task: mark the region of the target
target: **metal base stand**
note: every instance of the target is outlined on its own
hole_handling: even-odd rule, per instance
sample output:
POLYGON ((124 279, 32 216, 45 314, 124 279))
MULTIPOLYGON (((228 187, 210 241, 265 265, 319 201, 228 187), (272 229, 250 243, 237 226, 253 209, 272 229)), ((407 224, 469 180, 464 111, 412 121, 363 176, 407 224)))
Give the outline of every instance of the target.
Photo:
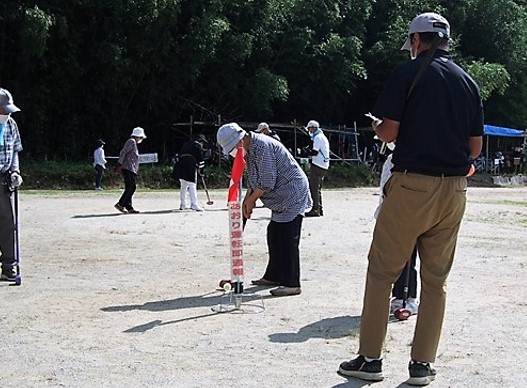
POLYGON ((262 295, 244 292, 240 294, 236 294, 232 291, 226 291, 221 298, 221 303, 213 307, 212 306, 212 311, 218 313, 226 313, 230 312, 249 313, 255 314, 265 311, 264 301, 262 295))

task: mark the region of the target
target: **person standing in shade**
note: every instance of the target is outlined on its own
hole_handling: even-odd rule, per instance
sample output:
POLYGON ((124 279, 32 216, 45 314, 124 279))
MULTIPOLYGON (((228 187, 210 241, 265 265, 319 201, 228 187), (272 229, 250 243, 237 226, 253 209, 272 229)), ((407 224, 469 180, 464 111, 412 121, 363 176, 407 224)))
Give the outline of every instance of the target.
POLYGON ((239 152, 244 152, 247 170, 247 184, 248 190, 242 205, 244 218, 250 219, 257 200, 260 199, 265 206, 271 210, 271 220, 267 228, 267 242, 269 253, 269 260, 264 277, 251 283, 261 286, 279 286, 270 291, 271 295, 278 296, 297 295, 301 293, 300 276, 300 260, 299 247, 302 223, 304 212, 312 206, 308 185, 307 177, 292 155, 281 142, 276 141, 268 136, 252 132, 247 133, 236 123, 228 123, 219 128, 217 132, 217 141, 225 153, 234 157, 239 152))
POLYGON ((204 211, 203 207, 199 204, 197 194, 197 178, 198 170, 201 176, 205 165, 203 152, 204 146, 207 142, 206 138, 203 134, 199 134, 193 139, 185 142, 178 154, 177 161, 172 172, 172 176, 174 180, 179 180, 180 184, 180 210, 185 210, 189 208, 187 205, 187 192, 190 197, 190 209, 196 211, 204 211))
POLYGON ((483 110, 479 87, 467 73, 452 61, 449 51, 450 25, 444 17, 435 13, 425 13, 415 17, 410 24, 404 49, 410 50, 412 60, 397 66, 387 80, 371 116, 373 129, 381 140, 388 143, 396 140, 397 144, 393 156, 392 175, 384 187, 385 198, 376 222, 368 258, 368 266, 360 326, 358 357, 340 364, 339 372, 344 375, 377 382, 384 378, 382 370, 382 352, 387 330, 392 285, 402 271, 416 244, 420 258, 421 289, 419 311, 412 340, 408 384, 420 386, 427 385, 436 378, 436 371, 431 364, 435 361, 445 312, 447 279, 453 263, 458 234, 466 205, 467 177, 471 170, 471 160, 479 156, 482 146, 483 124, 483 110))
POLYGON ((95 171, 95 190, 103 190, 102 185, 102 179, 107 161, 106 162, 104 148, 105 142, 99 138, 98 145, 93 154, 94 160, 93 164, 95 171))
POLYGON ((309 212, 304 215, 307 217, 316 217, 323 216, 323 210, 321 189, 325 175, 329 167, 330 159, 330 152, 329 141, 322 131, 318 122, 314 120, 310 120, 307 125, 307 130, 308 130, 313 143, 311 148, 306 150, 311 159, 309 174, 309 185, 311 196, 313 200, 313 207, 309 212))
POLYGON ((14 232, 15 228, 14 205, 14 198, 13 193, 23 182, 20 172, 18 153, 22 151, 22 146, 21 139, 17 124, 10 115, 21 110, 14 104, 12 96, 8 90, 0 88, 0 251, 1 269, 0 280, 5 281, 16 281, 15 260, 15 237, 14 232))
POLYGON ((269 136, 273 138, 278 141, 282 141, 276 132, 276 131, 271 130, 268 124, 264 122, 263 122, 259 124, 257 128, 254 132, 264 134, 269 136))
POLYGON ((140 127, 133 128, 133 130, 130 138, 125 143, 120 152, 118 163, 115 169, 116 173, 122 173, 125 184, 125 188, 123 193, 117 204, 114 205, 116 209, 123 213, 140 213, 132 206, 132 198, 136 190, 136 179, 139 168, 139 154, 137 145, 141 143, 146 137, 144 129, 140 127))

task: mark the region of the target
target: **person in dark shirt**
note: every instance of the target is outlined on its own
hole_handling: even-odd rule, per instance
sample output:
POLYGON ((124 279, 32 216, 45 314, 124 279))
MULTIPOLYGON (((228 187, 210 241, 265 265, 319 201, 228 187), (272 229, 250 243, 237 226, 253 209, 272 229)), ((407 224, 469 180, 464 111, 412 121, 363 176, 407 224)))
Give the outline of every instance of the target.
POLYGON ((190 197, 190 209, 196 211, 203 211, 203 207, 199 203, 197 195, 197 174, 199 169, 201 175, 205 165, 203 152, 204 146, 207 142, 205 135, 201 134, 192 139, 184 143, 178 154, 176 162, 172 173, 172 177, 180 182, 180 210, 185 210, 189 208, 187 205, 187 192, 190 197))
POLYGON ((467 175, 471 168, 471 158, 476 158, 481 153, 483 128, 483 108, 478 86, 468 74, 452 61, 449 52, 450 25, 445 18, 435 13, 424 13, 413 19, 409 27, 408 37, 403 49, 409 49, 412 60, 397 66, 387 80, 372 115, 372 127, 383 142, 397 142, 393 157, 392 175, 384 187, 385 198, 378 216, 368 257, 369 261, 361 319, 359 357, 340 364, 339 372, 344 375, 372 381, 382 380, 382 351, 386 334, 392 285, 402 271, 416 244, 420 258, 421 289, 419 311, 412 343, 408 385, 428 385, 437 375, 431 364, 435 360, 442 327, 446 298, 446 282, 453 262, 458 233, 466 205, 467 175))

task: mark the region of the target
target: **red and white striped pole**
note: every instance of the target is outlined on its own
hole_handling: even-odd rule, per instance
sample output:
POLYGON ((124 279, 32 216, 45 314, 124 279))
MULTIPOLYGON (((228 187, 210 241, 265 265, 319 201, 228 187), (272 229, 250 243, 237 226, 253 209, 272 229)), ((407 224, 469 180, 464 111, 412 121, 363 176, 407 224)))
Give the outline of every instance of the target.
POLYGON ((243 212, 240 197, 241 180, 245 168, 244 147, 239 147, 234 160, 231 172, 231 177, 228 194, 229 239, 230 241, 231 270, 230 278, 234 294, 243 294, 244 272, 243 247, 243 212))

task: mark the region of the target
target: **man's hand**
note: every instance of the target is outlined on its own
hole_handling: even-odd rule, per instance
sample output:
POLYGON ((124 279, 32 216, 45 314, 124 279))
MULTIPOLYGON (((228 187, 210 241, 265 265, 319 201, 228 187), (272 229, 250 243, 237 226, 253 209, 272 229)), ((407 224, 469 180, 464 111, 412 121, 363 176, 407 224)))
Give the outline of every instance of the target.
POLYGON ((114 168, 114 172, 117 174, 120 174, 122 171, 122 166, 121 164, 117 164, 114 168))
POLYGON ((23 180, 21 176, 18 172, 14 171, 16 172, 12 172, 10 176, 11 183, 11 187, 13 188, 17 188, 21 186, 23 182, 23 180))

